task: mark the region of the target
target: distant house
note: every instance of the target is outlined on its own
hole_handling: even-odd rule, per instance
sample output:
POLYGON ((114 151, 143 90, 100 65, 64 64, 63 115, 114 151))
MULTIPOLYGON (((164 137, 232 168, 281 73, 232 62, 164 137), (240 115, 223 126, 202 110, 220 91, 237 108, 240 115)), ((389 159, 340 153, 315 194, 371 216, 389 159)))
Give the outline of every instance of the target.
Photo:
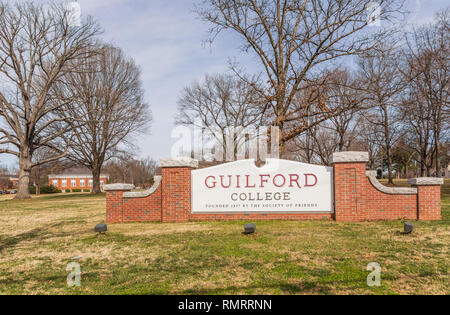
MULTIPOLYGON (((87 190, 91 191, 93 187, 93 178, 92 173, 88 169, 78 168, 74 168, 66 170, 60 174, 50 175, 48 176, 49 180, 49 184, 55 187, 64 192, 69 192, 75 190, 87 190)), ((102 191, 104 186, 108 184, 109 178, 109 174, 100 174, 100 187, 102 191)))
POLYGON ((0 190, 4 190, 17 189, 18 185, 19 178, 15 175, 0 175, 0 190))
POLYGON ((446 169, 445 167, 443 170, 443 174, 441 175, 445 178, 450 178, 450 165, 448 165, 446 169))
POLYGON ((432 169, 430 175, 433 177, 439 177, 446 178, 450 178, 450 164, 443 162, 441 165, 441 174, 438 175, 440 176, 436 176, 436 172, 435 169, 432 169))

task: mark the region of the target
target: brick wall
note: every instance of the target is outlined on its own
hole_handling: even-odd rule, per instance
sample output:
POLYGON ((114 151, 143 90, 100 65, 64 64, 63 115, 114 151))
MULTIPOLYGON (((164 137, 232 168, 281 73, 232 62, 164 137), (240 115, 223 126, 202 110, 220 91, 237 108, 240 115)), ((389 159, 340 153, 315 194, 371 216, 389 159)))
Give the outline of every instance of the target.
POLYGON ((185 222, 190 219, 191 209, 191 171, 194 169, 187 167, 176 167, 172 168, 162 168, 162 222, 185 222))
POLYGON ((373 186, 366 174, 366 163, 336 163, 334 167, 335 191, 335 215, 336 221, 342 221, 349 222, 379 220, 408 219, 417 219, 417 195, 397 194, 387 194, 380 191, 373 186))
POLYGON ((431 221, 434 220, 441 220, 441 186, 418 186, 418 219, 421 220, 431 221))
POLYGON ((162 214, 161 210, 162 202, 162 189, 160 185, 154 193, 147 197, 139 198, 123 198, 123 214, 122 221, 123 223, 130 222, 162 222, 162 214))
POLYGON ((106 219, 107 223, 123 223, 123 193, 126 191, 108 191, 106 194, 106 219))
POLYGON ((334 181, 335 213, 229 213, 191 214, 191 171, 195 168, 186 166, 162 167, 162 180, 160 185, 151 195, 141 198, 122 196, 125 191, 107 190, 107 223, 137 222, 177 222, 223 220, 332 220, 348 222, 406 219, 411 220, 441 220, 440 186, 427 185, 421 186, 416 186, 417 190, 409 189, 403 193, 396 192, 387 194, 384 187, 374 187, 380 184, 371 182, 366 173, 366 162, 334 162, 334 181))

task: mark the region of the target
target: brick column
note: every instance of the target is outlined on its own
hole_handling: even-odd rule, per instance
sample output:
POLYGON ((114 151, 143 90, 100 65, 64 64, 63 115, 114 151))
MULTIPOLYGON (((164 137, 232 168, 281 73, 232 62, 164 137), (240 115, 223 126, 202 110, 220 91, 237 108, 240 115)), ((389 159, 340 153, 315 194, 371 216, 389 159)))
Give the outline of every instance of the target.
POLYGON ((185 222, 189 221, 191 210, 191 170, 198 168, 198 161, 187 158, 179 158, 177 159, 162 159, 159 164, 162 169, 162 222, 166 223, 171 222, 185 222))
POLYGON ((441 220, 441 187, 444 183, 444 180, 441 178, 417 178, 415 179, 410 179, 409 182, 413 187, 417 187, 418 193, 418 220, 428 221, 441 220))
POLYGON ((128 192, 135 188, 134 185, 126 184, 110 184, 112 185, 107 185, 103 188, 106 192, 106 223, 124 223, 123 216, 123 193, 128 192))
POLYGON ((366 215, 363 208, 360 205, 360 200, 364 187, 364 181, 366 177, 366 164, 369 160, 369 154, 366 152, 341 152, 333 154, 334 180, 335 206, 335 220, 343 222, 354 222, 364 220, 366 215))

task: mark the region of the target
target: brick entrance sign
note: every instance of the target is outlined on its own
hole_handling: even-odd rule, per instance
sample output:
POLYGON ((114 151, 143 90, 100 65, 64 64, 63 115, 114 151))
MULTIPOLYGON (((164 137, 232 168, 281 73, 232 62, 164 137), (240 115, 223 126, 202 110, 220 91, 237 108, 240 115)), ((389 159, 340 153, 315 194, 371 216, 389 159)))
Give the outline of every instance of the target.
POLYGON ((264 167, 258 169, 252 160, 239 161, 199 170, 197 161, 185 158, 160 160, 163 175, 155 178, 155 184, 150 190, 141 192, 132 192, 134 185, 118 184, 107 185, 104 189, 107 193, 106 211, 107 223, 145 222, 176 222, 222 220, 310 220, 317 219, 349 222, 404 219, 415 220, 441 220, 441 204, 440 195, 443 179, 431 178, 410 179, 411 188, 388 188, 377 181, 375 172, 365 170, 370 156, 365 152, 340 152, 333 155, 333 168, 281 160, 268 160, 264 167))

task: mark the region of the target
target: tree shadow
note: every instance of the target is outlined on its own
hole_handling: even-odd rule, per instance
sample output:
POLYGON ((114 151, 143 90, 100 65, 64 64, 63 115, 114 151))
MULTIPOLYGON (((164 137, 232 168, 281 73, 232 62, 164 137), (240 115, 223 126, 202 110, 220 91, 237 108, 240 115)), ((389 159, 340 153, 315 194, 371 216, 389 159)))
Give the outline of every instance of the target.
POLYGON ((51 228, 54 228, 59 226, 64 225, 64 222, 58 222, 60 223, 50 224, 31 230, 12 237, 8 237, 2 238, 0 235, 0 252, 4 251, 4 250, 15 246, 22 242, 31 240, 36 239, 45 239, 42 234, 46 232, 51 228))
POLYGON ((327 283, 323 283, 307 281, 303 281, 296 284, 285 282, 267 284, 263 285, 259 284, 253 284, 245 286, 232 286, 219 288, 209 289, 193 289, 185 290, 180 292, 181 295, 214 295, 216 294, 225 295, 234 294, 231 292, 247 292, 255 290, 270 290, 277 289, 281 291, 281 294, 320 294, 327 295, 331 294, 333 289, 333 285, 337 282, 350 282, 348 281, 335 281, 327 283))

